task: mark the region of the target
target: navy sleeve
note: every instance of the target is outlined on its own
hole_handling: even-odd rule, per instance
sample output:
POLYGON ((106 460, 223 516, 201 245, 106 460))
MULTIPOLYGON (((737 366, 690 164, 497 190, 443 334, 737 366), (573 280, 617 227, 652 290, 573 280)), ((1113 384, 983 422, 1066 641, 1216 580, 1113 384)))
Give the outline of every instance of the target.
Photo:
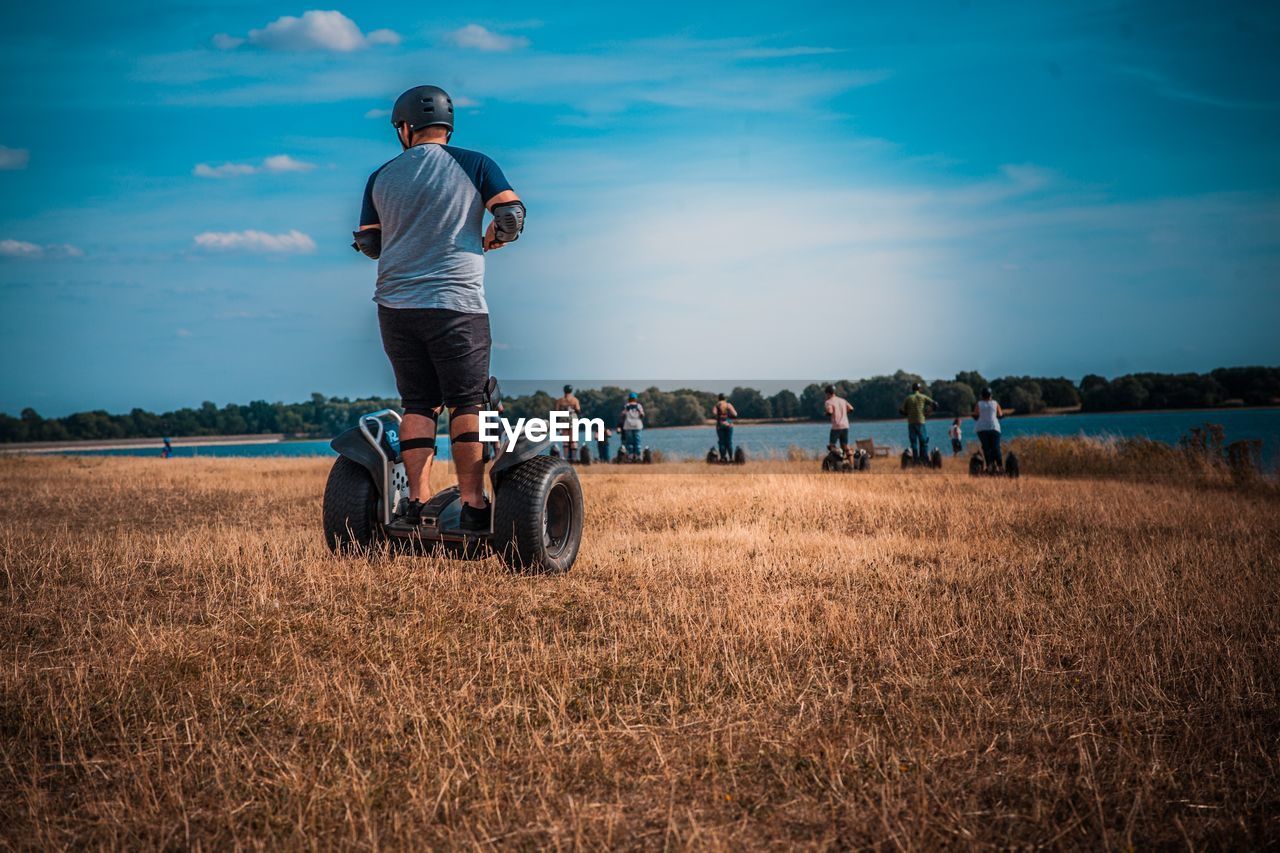
POLYGON ((513 189, 498 165, 491 158, 483 157, 479 188, 483 203, 487 203, 498 194, 513 189))
POLYGON ((444 146, 445 151, 450 154, 467 175, 481 197, 482 204, 487 204, 496 194, 513 189, 502 171, 492 159, 481 153, 451 146, 444 146))
POLYGON ((363 226, 370 225, 381 225, 380 218, 373 200, 373 189, 375 180, 382 169, 382 167, 369 176, 364 193, 359 225, 363 226))

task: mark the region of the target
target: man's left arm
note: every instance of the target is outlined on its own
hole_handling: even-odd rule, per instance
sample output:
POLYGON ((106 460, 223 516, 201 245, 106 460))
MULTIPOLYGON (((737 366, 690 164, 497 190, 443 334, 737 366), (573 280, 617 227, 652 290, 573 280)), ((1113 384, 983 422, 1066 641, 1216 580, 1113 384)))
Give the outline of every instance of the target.
POLYGON ((486 251, 501 248, 507 243, 516 241, 524 228, 525 206, 498 165, 485 156, 481 163, 481 171, 479 177, 479 190, 487 209, 493 217, 486 230, 483 243, 486 251))
POLYGON ((353 234, 352 248, 375 260, 380 257, 382 235, 380 217, 373 198, 374 183, 381 169, 371 175, 367 182, 363 199, 359 227, 353 234))

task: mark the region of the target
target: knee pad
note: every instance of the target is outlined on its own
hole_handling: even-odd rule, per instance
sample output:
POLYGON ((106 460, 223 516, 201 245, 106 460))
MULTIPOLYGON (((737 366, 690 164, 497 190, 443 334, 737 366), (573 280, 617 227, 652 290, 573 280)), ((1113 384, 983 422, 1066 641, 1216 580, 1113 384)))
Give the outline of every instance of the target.
POLYGON ((434 450, 436 447, 436 440, 433 436, 432 438, 417 438, 401 440, 400 445, 401 452, 412 450, 427 449, 434 450))
POLYGON ((480 405, 453 406, 450 410, 450 414, 451 418, 472 415, 479 415, 483 409, 480 405))

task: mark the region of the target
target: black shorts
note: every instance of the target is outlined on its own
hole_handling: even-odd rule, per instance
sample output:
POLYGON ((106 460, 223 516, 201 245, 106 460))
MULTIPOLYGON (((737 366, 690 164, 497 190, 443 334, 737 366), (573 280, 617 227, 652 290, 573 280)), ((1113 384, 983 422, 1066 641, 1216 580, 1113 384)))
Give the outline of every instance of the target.
POLYGON ((484 404, 484 385, 488 378, 491 339, 488 314, 465 313, 444 309, 422 308, 390 308, 378 305, 378 316, 383 346, 393 368, 399 393, 406 413, 424 414, 443 405, 450 408, 484 404))
POLYGON ((848 438, 849 432, 848 428, 838 429, 832 428, 829 433, 828 445, 834 445, 838 444, 843 447, 848 447, 848 438))

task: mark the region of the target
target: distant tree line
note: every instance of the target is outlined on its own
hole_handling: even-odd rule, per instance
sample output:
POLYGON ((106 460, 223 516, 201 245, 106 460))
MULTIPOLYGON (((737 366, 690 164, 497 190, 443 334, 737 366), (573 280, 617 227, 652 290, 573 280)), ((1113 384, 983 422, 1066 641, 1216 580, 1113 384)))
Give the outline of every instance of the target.
MULTIPOLYGON (((1271 405, 1280 403, 1280 367, 1240 367, 1217 369, 1207 374, 1128 374, 1110 380, 1090 373, 1077 384, 1064 377, 1009 376, 988 380, 976 371, 962 371, 950 379, 924 380, 921 376, 900 370, 891 375, 832 382, 838 394, 851 401, 858 419, 896 419, 900 404, 916 381, 939 403, 938 415, 966 416, 984 387, 990 387, 1004 408, 1020 414, 1075 408, 1090 412, 1213 407, 1227 405, 1271 405)), ((353 426, 361 413, 399 405, 398 399, 377 397, 352 400, 314 393, 307 402, 289 404, 260 401, 217 407, 213 402, 156 415, 138 408, 125 415, 95 410, 47 420, 28 407, 17 418, 0 413, 0 442, 115 439, 119 438, 277 433, 311 437, 331 436, 353 426)), ((750 387, 735 387, 726 394, 742 419, 823 419, 824 383, 810 383, 798 394, 785 389, 770 396, 750 387)), ((694 389, 662 390, 652 387, 638 392, 649 427, 692 425, 705 422, 718 395, 694 389)), ((609 426, 615 425, 630 389, 610 386, 576 391, 585 417, 600 417, 609 426)), ((543 417, 554 407, 554 395, 542 391, 504 400, 505 417, 543 417)))
POLYGON ((282 433, 299 436, 331 436, 354 426, 360 414, 399 405, 399 399, 374 397, 351 400, 313 393, 307 402, 287 404, 255 401, 245 405, 231 404, 221 407, 207 400, 198 408, 185 408, 159 414, 136 408, 126 414, 110 414, 101 410, 77 413, 61 418, 44 419, 32 408, 24 409, 18 418, 0 413, 0 442, 80 440, 105 440, 121 438, 199 436, 282 433))

